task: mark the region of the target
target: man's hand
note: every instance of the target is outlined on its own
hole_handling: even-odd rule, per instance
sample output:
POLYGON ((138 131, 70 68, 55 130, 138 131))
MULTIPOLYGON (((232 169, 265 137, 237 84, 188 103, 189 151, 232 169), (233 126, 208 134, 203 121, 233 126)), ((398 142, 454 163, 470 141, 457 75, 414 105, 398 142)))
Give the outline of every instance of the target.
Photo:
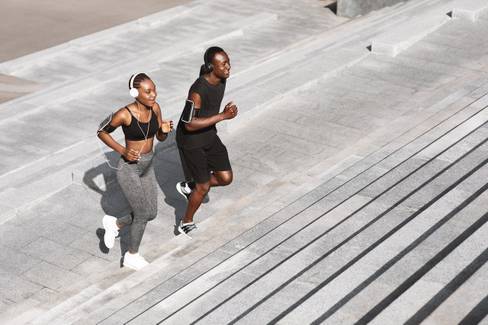
POLYGON ((238 112, 238 108, 237 107, 233 102, 230 102, 226 104, 222 113, 225 120, 226 119, 232 119, 237 116, 238 112))

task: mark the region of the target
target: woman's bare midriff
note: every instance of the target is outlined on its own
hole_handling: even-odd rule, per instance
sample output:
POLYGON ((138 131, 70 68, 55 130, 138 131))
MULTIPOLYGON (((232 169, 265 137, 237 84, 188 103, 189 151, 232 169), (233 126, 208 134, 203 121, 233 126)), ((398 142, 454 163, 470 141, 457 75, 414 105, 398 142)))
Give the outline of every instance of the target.
POLYGON ((143 154, 151 152, 153 147, 154 137, 144 140, 136 141, 126 140, 126 148, 129 150, 133 149, 137 151, 141 154, 143 154))

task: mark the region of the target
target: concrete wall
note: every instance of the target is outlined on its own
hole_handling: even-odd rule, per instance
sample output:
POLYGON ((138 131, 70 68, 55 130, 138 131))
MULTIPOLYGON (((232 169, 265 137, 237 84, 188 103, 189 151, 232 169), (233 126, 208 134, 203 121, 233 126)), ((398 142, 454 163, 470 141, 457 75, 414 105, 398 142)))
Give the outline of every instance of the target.
POLYGON ((373 10, 379 9, 383 7, 390 6, 400 2, 405 2, 409 0, 338 0, 337 5, 337 15, 341 16, 350 17, 354 17, 359 15, 363 15, 373 10))

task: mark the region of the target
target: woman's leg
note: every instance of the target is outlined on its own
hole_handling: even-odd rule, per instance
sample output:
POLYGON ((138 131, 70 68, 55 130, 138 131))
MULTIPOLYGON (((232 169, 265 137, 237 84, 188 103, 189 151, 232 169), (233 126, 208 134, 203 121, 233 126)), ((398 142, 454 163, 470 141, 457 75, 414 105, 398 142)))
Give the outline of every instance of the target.
POLYGON ((133 220, 129 231, 130 235, 129 252, 133 254, 138 252, 139 248, 146 225, 149 220, 154 218, 156 214, 154 209, 157 209, 157 203, 152 202, 157 192, 152 188, 156 184, 151 180, 154 176, 154 170, 152 173, 146 173, 140 176, 141 172, 140 171, 143 167, 144 162, 139 162, 139 164, 128 164, 122 169, 118 175, 118 181, 125 196, 128 201, 133 213, 133 220))
MULTIPOLYGON (((102 220, 103 227, 105 231, 103 236, 103 240, 107 248, 111 248, 114 246, 115 240, 119 233, 119 230, 126 225, 131 224, 132 220, 132 215, 127 215, 121 218, 117 218, 113 216, 109 215, 105 215, 102 220)), ((127 173, 127 169, 125 166, 125 162, 120 158, 118 165, 117 178, 121 177, 124 178, 124 174, 127 173)))
POLYGON ((158 207, 157 202, 158 202, 157 181, 153 165, 151 163, 144 173, 140 177, 146 201, 146 214, 148 217, 148 222, 156 218, 157 214, 158 207))

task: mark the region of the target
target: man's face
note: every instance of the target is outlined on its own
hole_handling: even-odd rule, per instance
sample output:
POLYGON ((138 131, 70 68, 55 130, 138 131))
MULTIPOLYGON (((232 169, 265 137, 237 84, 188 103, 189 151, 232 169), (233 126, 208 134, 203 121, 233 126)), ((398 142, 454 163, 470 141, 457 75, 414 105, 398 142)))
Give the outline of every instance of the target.
POLYGON ((215 54, 212 62, 213 68, 213 72, 218 78, 223 79, 227 79, 229 76, 231 67, 229 58, 225 52, 220 52, 215 54))

